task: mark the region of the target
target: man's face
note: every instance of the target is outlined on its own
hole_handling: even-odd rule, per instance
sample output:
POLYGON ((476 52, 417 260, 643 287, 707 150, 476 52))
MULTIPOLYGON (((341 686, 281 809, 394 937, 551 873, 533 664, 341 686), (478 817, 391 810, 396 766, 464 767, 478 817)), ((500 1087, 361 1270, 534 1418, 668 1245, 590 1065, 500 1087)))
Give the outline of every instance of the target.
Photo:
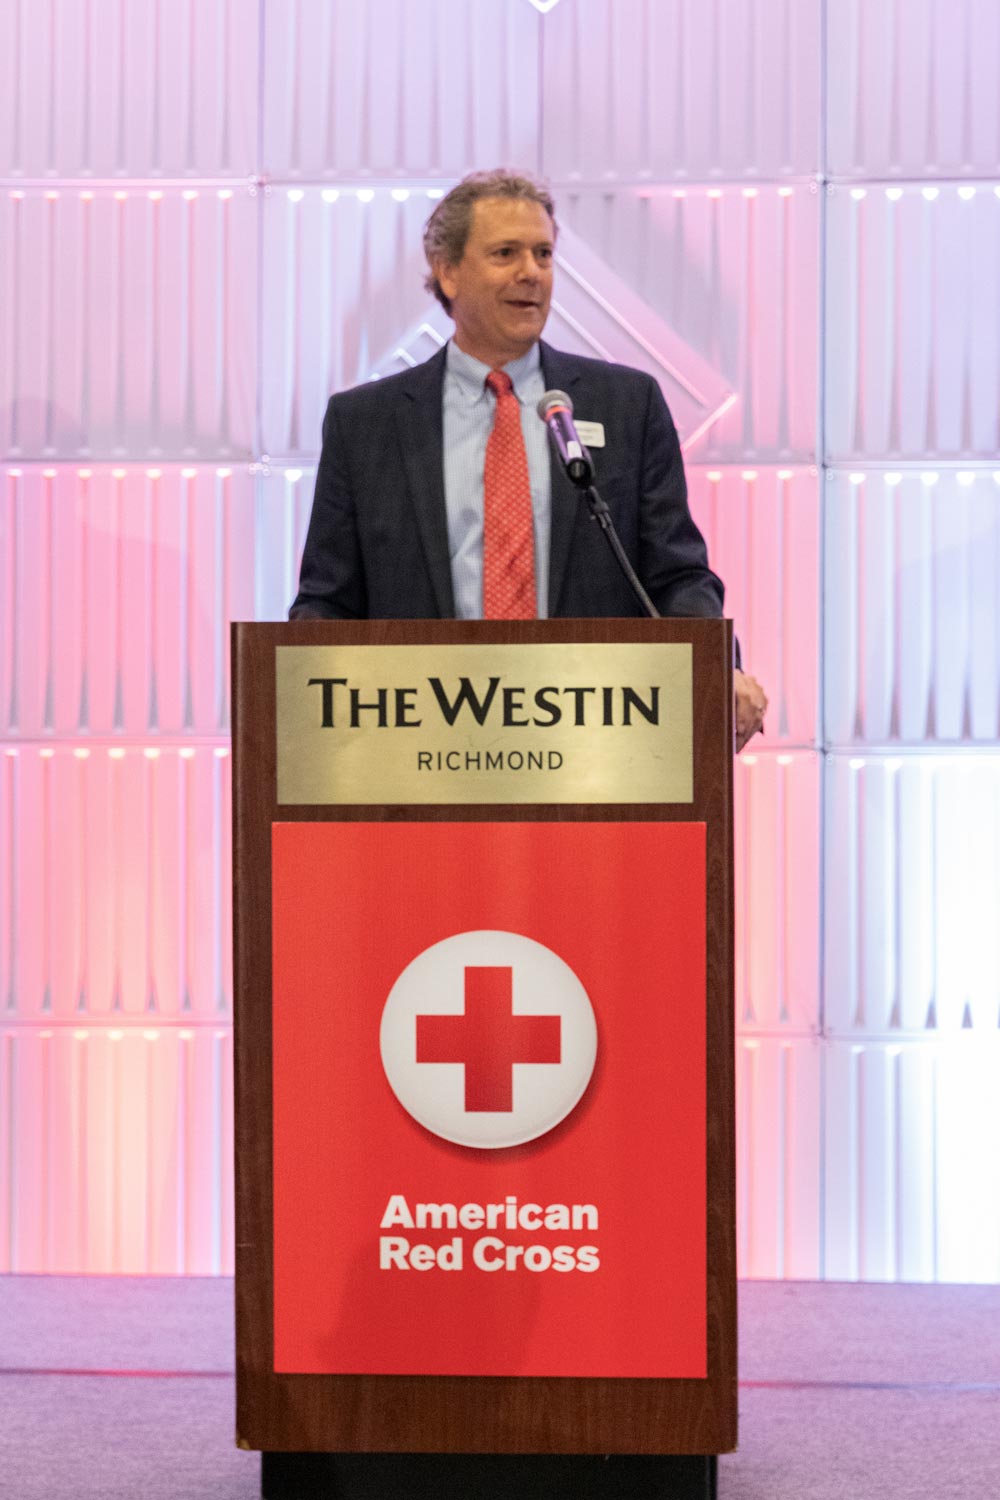
POLYGON ((457 345, 464 351, 496 368, 525 354, 540 337, 549 311, 553 273, 554 224, 542 204, 526 199, 488 198, 474 202, 470 232, 462 259, 457 265, 436 264, 435 271, 446 295, 451 299, 457 345))

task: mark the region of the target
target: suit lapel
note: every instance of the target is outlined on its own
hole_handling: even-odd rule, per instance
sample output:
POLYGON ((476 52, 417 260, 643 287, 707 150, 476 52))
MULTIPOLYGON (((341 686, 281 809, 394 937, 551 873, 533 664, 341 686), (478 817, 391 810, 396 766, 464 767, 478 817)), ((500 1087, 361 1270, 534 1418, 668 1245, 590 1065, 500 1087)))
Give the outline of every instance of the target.
POLYGON ((446 353, 443 349, 428 361, 414 368, 405 382, 397 413, 407 483, 440 616, 449 619, 455 613, 451 574, 444 486, 443 439, 443 387, 446 353))
MULTIPOLYGON (((550 616, 556 615, 567 568, 571 542, 583 497, 567 477, 554 452, 550 450, 551 504, 548 609, 550 616)), ((563 390, 575 400, 574 387, 579 384, 581 376, 579 364, 574 358, 541 343, 541 366, 546 389, 563 390)))

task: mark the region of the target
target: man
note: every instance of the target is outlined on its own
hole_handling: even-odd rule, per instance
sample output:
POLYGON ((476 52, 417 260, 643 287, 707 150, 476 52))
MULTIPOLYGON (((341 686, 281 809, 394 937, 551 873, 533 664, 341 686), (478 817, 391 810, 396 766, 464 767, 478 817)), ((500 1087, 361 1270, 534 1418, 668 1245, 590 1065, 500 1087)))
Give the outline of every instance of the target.
MULTIPOLYGON (((662 616, 721 616, 723 585, 709 568, 703 540, 690 515, 678 438, 660 389, 651 377, 629 368, 561 353, 540 342, 551 302, 556 224, 548 191, 526 176, 501 170, 472 174, 442 199, 425 227, 424 246, 430 269, 427 283, 455 321, 455 335, 443 351, 411 371, 338 394, 328 404, 311 519, 291 618, 428 618, 621 617, 641 612, 587 507, 550 453, 535 403, 547 388, 568 392, 578 418, 603 427, 604 445, 594 447, 595 481, 611 512, 626 552, 662 616)), ((735 672, 737 749, 762 727, 767 698, 752 676, 735 672)))

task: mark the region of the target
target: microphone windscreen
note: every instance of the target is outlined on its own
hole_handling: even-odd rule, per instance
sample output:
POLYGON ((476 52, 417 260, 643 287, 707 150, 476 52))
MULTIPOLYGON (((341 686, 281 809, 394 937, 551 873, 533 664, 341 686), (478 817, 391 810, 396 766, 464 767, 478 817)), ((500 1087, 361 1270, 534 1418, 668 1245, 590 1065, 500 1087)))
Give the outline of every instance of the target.
POLYGON ((571 416, 573 412, 573 406, 571 398, 564 392, 559 390, 549 390, 542 395, 537 404, 536 409, 537 413, 542 420, 546 421, 552 409, 557 408, 565 409, 571 416))

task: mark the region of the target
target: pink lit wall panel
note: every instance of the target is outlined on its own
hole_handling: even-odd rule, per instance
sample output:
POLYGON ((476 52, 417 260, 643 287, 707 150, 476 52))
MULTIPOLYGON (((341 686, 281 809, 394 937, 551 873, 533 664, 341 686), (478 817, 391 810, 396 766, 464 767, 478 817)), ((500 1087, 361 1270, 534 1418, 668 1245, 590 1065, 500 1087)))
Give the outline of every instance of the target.
POLYGON ((101 0, 85 5, 76 0, 53 0, 45 5, 9 0, 0 11, 0 176, 57 177, 247 176, 252 171, 256 141, 259 0, 101 0))
POLYGON ((829 166, 833 174, 877 177, 998 176, 1000 172, 1000 99, 996 86, 997 58, 1000 53, 1000 8, 991 0, 840 0, 827 8, 827 115, 829 166))
POLYGON ((275 558, 273 526, 258 535, 255 478, 247 469, 204 468, 29 467, 0 477, 0 577, 4 585, 0 616, 9 628, 0 631, 0 725, 9 736, 196 734, 228 734, 229 620, 254 618, 256 573, 275 558))
POLYGON ((298 590, 299 568, 311 511, 315 476, 315 468, 291 468, 267 469, 258 474, 255 551, 255 592, 254 619, 279 621, 287 618, 288 609, 298 590))
POLYGON ((829 472, 827 488, 824 610, 827 654, 825 681, 827 735, 833 743, 919 744, 933 742, 996 742, 1000 735, 1000 469, 829 472))
POLYGON ((269 175, 283 178, 458 177, 468 170, 505 163, 531 167, 536 163, 539 112, 538 75, 542 18, 528 0, 489 5, 443 0, 421 6, 408 0, 299 0, 294 4, 268 4, 263 7, 265 31, 263 167, 269 175))
POLYGON ((0 1271, 9 1272, 148 1274, 232 1274, 233 1257, 232 1220, 232 1038, 227 1027, 94 1027, 83 1018, 76 1026, 9 1027, 0 1031, 0 1089, 6 1104, 0 1115, 0 1271))
POLYGON ((819 926, 821 795, 821 759, 816 753, 802 752, 793 754, 745 753, 735 764, 736 975, 736 1022, 741 1033, 816 1033, 820 1026, 820 961, 819 926))
POLYGON ((995 1282, 1000 1276, 1000 1201, 992 1190, 1000 1141, 1000 1096, 995 1085, 1000 1057, 995 1029, 990 1036, 957 1035, 934 1042, 838 1041, 827 1046, 824 1136, 824 1274, 832 1280, 995 1282))
POLYGON ((72 1026, 96 1017, 110 1023, 156 1025, 158 1021, 229 1021, 232 1001, 231 944, 230 762, 227 751, 203 747, 151 749, 79 742, 74 746, 8 748, 0 757, 0 985, 7 1019, 72 1026))
POLYGON ((1000 110, 994 85, 1000 16, 990 0, 509 0, 147 1, 11 0, 0 17, 0 1006, 0 1268, 21 1271, 217 1272, 232 1269, 228 620, 282 618, 295 591, 327 395, 430 354, 450 330, 422 289, 421 227, 440 194, 465 170, 509 161, 551 177, 563 228, 552 341, 654 370, 678 413, 694 508, 726 587, 747 663, 772 696, 766 736, 735 767, 740 1263, 746 1275, 1000 1278, 997 1069, 1000 875, 1000 491, 992 474, 1000 446, 1000 110))
POLYGON ((688 453, 694 461, 812 462, 817 446, 817 401, 819 201, 815 186, 766 185, 747 187, 565 188, 558 199, 565 220, 726 382, 738 398, 688 453))
POLYGON ((814 173, 819 166, 820 7, 791 0, 563 0, 546 17, 542 34, 543 166, 557 180, 773 178, 814 173))
POLYGON ((1000 750, 986 753, 911 754, 895 757, 831 756, 827 768, 827 870, 832 872, 825 890, 825 1022, 831 1034, 920 1035, 932 1040, 971 1029, 986 1038, 997 1036, 1000 1011, 1000 750))
POLYGON ((766 684, 770 702, 767 730, 767 742, 812 747, 818 740, 819 660, 819 482, 814 468, 712 468, 689 464, 687 471, 691 509, 708 543, 710 561, 726 585, 726 613, 733 617, 745 667, 766 684))
POLYGON ((30 188, 0 195, 0 320, 7 331, 0 353, 0 453, 15 458, 249 458, 255 446, 257 252, 256 203, 247 188, 30 188))
POLYGON ((827 335, 825 344, 827 449, 830 459, 909 458, 933 465, 934 458, 993 461, 1000 444, 1000 364, 996 357, 996 329, 1000 313, 1000 198, 992 187, 968 183, 827 188, 827 335))
POLYGON ((817 1038, 741 1038, 737 1044, 737 1191, 738 1213, 737 1249, 739 1274, 748 1277, 817 1279, 822 1273, 821 1197, 816 1162, 821 1150, 824 1050, 817 1038))

